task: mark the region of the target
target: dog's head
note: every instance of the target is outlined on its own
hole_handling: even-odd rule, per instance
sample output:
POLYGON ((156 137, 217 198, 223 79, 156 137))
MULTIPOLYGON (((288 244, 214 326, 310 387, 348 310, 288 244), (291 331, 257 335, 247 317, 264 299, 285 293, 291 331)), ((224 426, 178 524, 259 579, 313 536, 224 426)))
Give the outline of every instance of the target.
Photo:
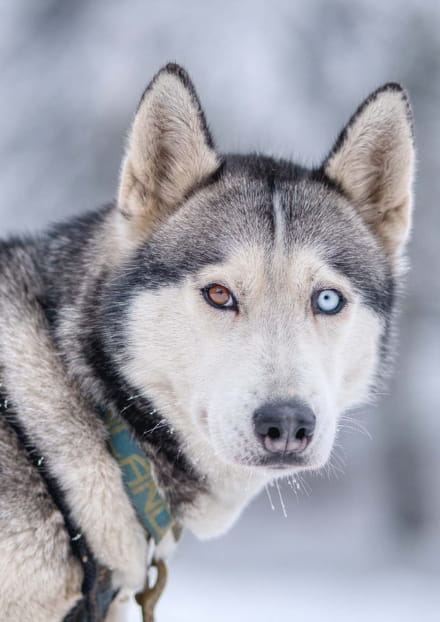
POLYGON ((120 235, 130 249, 129 257, 110 286, 111 310, 118 326, 118 363, 128 382, 155 404, 166 422, 176 430, 190 456, 237 465, 269 474, 322 466, 331 451, 340 414, 367 398, 383 371, 395 300, 395 283, 410 225, 411 191, 414 158, 410 108, 403 88, 391 83, 373 93, 355 113, 321 167, 310 171, 284 161, 257 156, 219 156, 214 148, 200 103, 186 72, 171 64, 157 74, 144 94, 135 117, 122 170, 118 204, 120 212, 120 235))

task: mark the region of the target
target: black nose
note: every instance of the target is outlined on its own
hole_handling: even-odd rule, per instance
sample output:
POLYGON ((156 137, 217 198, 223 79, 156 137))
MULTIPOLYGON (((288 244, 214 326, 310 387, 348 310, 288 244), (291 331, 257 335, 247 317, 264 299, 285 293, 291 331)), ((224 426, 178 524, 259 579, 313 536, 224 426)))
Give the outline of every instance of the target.
POLYGON ((303 451, 310 441, 314 433, 316 418, 312 410, 302 401, 298 399, 285 400, 268 403, 255 411, 254 416, 255 431, 267 451, 271 453, 279 453, 298 452, 303 451))

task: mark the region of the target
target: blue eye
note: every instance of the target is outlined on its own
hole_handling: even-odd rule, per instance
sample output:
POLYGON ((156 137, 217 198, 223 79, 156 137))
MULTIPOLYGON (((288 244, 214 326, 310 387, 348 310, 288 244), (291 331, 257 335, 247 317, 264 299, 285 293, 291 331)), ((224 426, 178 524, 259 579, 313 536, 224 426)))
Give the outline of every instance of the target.
POLYGON ((315 293, 312 298, 312 304, 315 312, 327 314, 336 314, 343 308, 345 301, 341 293, 333 289, 324 289, 316 292, 315 293))

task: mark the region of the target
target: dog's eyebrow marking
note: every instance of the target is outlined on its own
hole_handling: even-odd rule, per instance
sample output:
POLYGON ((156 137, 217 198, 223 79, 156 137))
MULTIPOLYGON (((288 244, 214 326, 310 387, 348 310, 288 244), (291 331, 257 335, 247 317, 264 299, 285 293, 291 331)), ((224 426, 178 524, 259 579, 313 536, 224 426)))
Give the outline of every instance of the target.
POLYGON ((277 189, 273 194, 273 211, 274 233, 274 244, 275 248, 281 248, 284 244, 285 236, 286 220, 286 216, 285 211, 282 204, 280 195, 277 189))

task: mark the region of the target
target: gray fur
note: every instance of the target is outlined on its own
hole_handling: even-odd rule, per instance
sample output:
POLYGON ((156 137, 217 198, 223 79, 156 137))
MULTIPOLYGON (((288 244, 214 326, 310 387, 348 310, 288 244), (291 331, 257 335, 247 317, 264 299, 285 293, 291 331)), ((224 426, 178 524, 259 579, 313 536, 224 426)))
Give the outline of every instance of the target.
MULTIPOLYGON (((365 399, 385 374, 390 357, 390 340, 401 268, 399 262, 409 223, 412 144, 407 102, 399 86, 382 89, 357 112, 323 166, 312 170, 262 156, 217 155, 194 89, 183 69, 171 64, 162 70, 145 92, 135 118, 123 167, 118 203, 53 228, 39 238, 15 239, 0 244, 0 379, 9 404, 9 415, 39 450, 98 561, 112 570, 114 587, 139 588, 145 579, 148 553, 144 535, 123 488, 119 471, 106 449, 106 433, 97 411, 104 404, 121 411, 152 461, 157 481, 178 520, 202 538, 222 532, 235 520, 248 500, 271 478, 303 468, 319 468, 330 452, 340 410, 365 399), (264 401, 290 398, 293 394, 315 403, 320 432, 310 451, 283 473, 265 466, 261 451, 249 431, 249 414, 264 401), (387 194, 384 217, 378 192, 361 185, 372 181, 363 146, 357 150, 356 124, 386 127, 391 147, 380 142, 380 156, 391 166, 397 199, 387 194), (348 291, 351 320, 312 317, 310 298, 320 273, 325 284, 335 281, 348 291), (229 275, 241 306, 239 315, 206 307, 199 291, 210 275, 229 275), (353 358, 337 382, 320 360, 326 355, 321 346, 353 358), (242 413, 227 424, 208 389, 219 388, 242 413), (328 393, 335 384, 347 385, 344 395, 334 395, 326 407, 315 382, 319 373, 328 393), (368 371, 353 353, 365 347, 368 371), (404 159, 395 156, 394 146, 408 150, 404 159), (233 375, 229 377, 222 362, 229 357, 233 375), (389 106, 399 120, 390 123, 389 106), (191 387, 199 387, 195 404, 191 387), (354 340, 351 350, 343 335, 354 340), (230 343, 245 343, 234 351, 230 343)), ((71 550, 62 517, 5 418, 0 421, 0 619, 53 622, 61 620, 80 596, 81 570, 71 550)), ((156 555, 166 555, 167 542, 156 555)))

